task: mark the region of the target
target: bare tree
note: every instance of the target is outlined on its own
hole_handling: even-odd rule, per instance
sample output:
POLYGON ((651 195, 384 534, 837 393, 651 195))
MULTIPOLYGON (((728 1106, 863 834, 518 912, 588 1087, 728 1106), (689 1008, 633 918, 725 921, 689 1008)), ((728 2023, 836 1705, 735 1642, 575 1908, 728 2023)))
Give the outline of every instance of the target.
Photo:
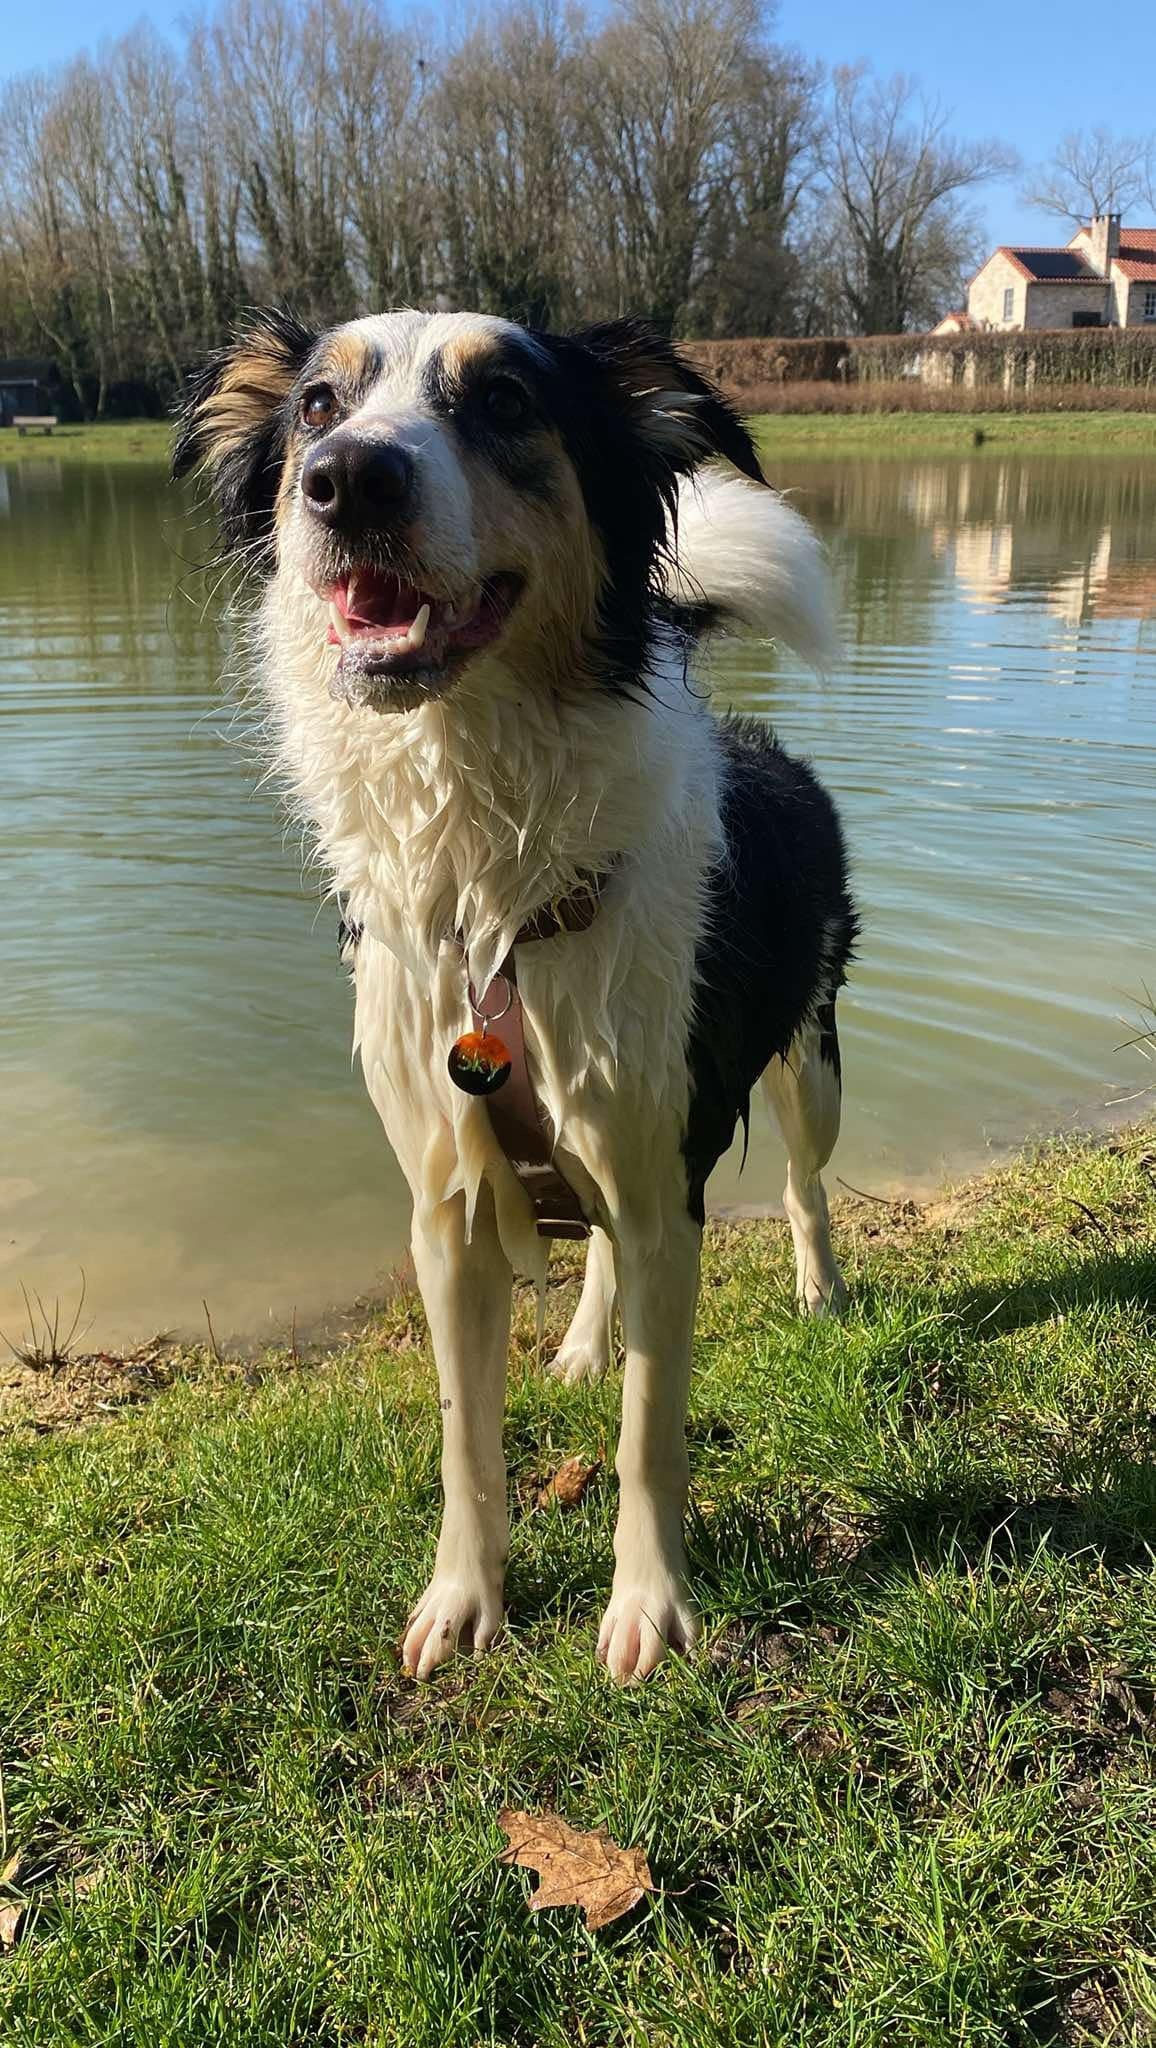
POLYGON ((232 312, 243 302, 249 287, 241 247, 242 178, 236 162, 223 149, 226 119, 215 48, 209 28, 202 22, 191 30, 183 66, 187 113, 184 152, 201 254, 203 279, 199 326, 203 350, 222 340, 232 312))
POLYGON ((181 69, 166 46, 145 27, 122 40, 109 59, 112 95, 111 172, 129 243, 134 285, 153 331, 158 352, 174 382, 179 382, 182 364, 205 338, 201 316, 205 292, 202 250, 191 208, 185 87, 181 69))
POLYGON ((705 231, 722 182, 728 176, 727 137, 744 67, 759 49, 762 25, 757 0, 622 0, 590 50, 583 102, 592 219, 598 222, 595 246, 606 260, 620 306, 645 313, 668 332, 680 328, 690 304, 705 231))
POLYGON ((336 130, 334 142, 346 165, 347 261, 358 302, 372 307, 421 303, 427 298, 437 258, 429 143, 431 65, 426 39, 414 28, 386 21, 371 0, 335 0, 327 15, 332 54, 332 104, 336 130))
POLYGON ((1078 228, 1095 216, 1110 213, 1124 214, 1144 197, 1151 203, 1156 167, 1156 136, 1116 136, 1100 125, 1087 131, 1070 131, 1061 140, 1049 161, 1034 171, 1023 198, 1029 204, 1078 228))
POLYGON ((880 82, 861 65, 837 69, 823 161, 830 201, 829 235, 837 248, 841 282, 852 325, 861 333, 896 333, 925 320, 956 281, 975 244, 976 225, 963 196, 985 180, 1015 168, 1015 153, 995 141, 962 142, 949 135, 943 109, 922 99, 913 80, 901 75, 880 82))
POLYGON ((441 232, 443 284, 447 297, 537 325, 554 324, 572 314, 576 187, 575 77, 583 28, 580 16, 565 17, 553 0, 515 0, 515 4, 495 13, 449 56, 432 105, 438 216, 441 232))
POLYGON ((232 0, 214 19, 215 95, 223 117, 225 149, 241 188, 245 216, 272 294, 294 299, 306 316, 319 321, 332 319, 354 299, 346 261, 347 200, 350 168, 339 145, 331 19, 342 0, 314 0, 297 7, 289 0, 232 0))
POLYGON ((761 334, 794 331, 805 263, 789 238, 803 202, 816 183, 821 132, 821 70, 796 51, 759 50, 741 63, 729 112, 726 143, 726 175, 716 181, 701 253, 700 273, 687 331, 715 336, 761 334))
POLYGON ((164 403, 247 300, 281 297, 318 324, 395 304, 476 306, 535 323, 565 324, 635 311, 682 335, 817 331, 821 326, 896 327, 921 318, 948 289, 971 237, 966 191, 1007 159, 993 144, 959 145, 905 80, 878 85, 860 70, 837 72, 830 90, 819 68, 771 39, 773 0, 617 0, 588 19, 579 0, 480 0, 466 31, 449 31, 376 0, 210 0, 210 10, 172 44, 146 27, 52 75, 16 78, 0 91, 0 335, 10 349, 51 351, 87 407, 164 403))
POLYGON ((59 138, 54 122, 56 100, 53 82, 39 73, 11 80, 0 96, 0 185, 10 278, 20 280, 24 327, 56 352, 81 406, 88 406, 85 372, 91 360, 83 308, 84 276, 67 211, 57 147, 59 138))

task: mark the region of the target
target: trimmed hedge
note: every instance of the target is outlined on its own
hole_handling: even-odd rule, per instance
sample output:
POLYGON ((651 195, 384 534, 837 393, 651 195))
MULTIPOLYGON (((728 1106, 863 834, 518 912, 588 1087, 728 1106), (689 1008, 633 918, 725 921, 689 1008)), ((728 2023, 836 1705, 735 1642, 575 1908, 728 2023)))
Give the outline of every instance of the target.
POLYGON ((1137 328, 1000 333, 972 332, 947 336, 909 335, 791 339, 774 338, 695 342, 688 349, 703 370, 744 403, 753 391, 813 382, 839 386, 913 383, 933 390, 962 389, 977 392, 1030 393, 1042 386, 1094 390, 1156 391, 1156 331, 1137 328))
POLYGON ((1156 386, 1150 388, 1036 384, 1029 390, 1020 389, 1007 392, 995 386, 973 388, 928 385, 910 378, 901 382, 835 383, 815 380, 771 385, 753 385, 733 395, 744 414, 839 414, 844 415, 917 414, 1003 415, 1033 413, 1156 413, 1156 386))

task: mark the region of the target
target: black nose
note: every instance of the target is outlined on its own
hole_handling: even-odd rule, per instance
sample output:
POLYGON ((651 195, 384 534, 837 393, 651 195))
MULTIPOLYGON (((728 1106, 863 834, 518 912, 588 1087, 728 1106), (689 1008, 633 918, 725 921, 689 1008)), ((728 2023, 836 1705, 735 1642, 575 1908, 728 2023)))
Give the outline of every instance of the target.
POLYGON ((302 468, 301 489, 310 512, 327 525, 355 531, 395 521, 405 510, 413 488, 413 462, 407 451, 395 442, 337 434, 310 452, 302 468))

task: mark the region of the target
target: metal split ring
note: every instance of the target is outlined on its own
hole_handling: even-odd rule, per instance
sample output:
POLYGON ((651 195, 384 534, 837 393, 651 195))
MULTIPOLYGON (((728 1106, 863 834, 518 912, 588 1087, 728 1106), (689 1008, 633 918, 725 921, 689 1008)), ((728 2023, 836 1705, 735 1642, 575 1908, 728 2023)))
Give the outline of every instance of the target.
POLYGON ((475 995, 472 980, 468 981, 468 995, 474 1013, 488 1026, 499 1022, 511 1010, 513 1003, 513 991, 509 978, 503 974, 499 973, 493 976, 485 991, 486 995, 496 982, 501 982, 505 990, 505 1001, 501 1009, 491 1014, 483 1010, 478 999, 475 995))

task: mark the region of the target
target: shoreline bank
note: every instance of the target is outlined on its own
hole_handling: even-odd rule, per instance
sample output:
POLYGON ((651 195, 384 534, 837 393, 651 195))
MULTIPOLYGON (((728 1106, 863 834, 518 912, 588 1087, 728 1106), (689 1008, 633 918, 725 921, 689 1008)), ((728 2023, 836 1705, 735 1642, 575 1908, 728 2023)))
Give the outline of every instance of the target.
MULTIPOLYGON (((293 1316, 283 1335, 218 1333, 208 1307, 203 1334, 162 1332, 136 1343, 85 1350, 83 1329, 53 1357, 50 1318, 36 1323, 40 1344, 31 1343, 24 1357, 15 1331, 6 1332, 10 1348, 0 1360, 0 1440, 25 1426, 42 1431, 100 1417, 153 1396, 179 1380, 220 1372, 244 1378, 282 1367, 298 1369, 344 1358, 385 1331, 405 1327, 405 1349, 426 1341, 413 1333, 424 1320, 407 1251, 401 1255, 384 1284, 300 1326, 293 1316)), ((1011 1175, 1042 1158, 1091 1158, 1115 1146, 1130 1147, 1136 1138, 1156 1144, 1156 1121, 1149 1112, 1118 1120, 1110 1117, 993 1148, 983 1163, 878 1188, 859 1188, 830 1173, 827 1178, 834 1233, 878 1235, 937 1226, 957 1211, 976 1212, 1011 1175)), ((707 1209, 707 1242, 717 1243, 735 1230, 787 1245, 788 1230, 781 1204, 726 1202, 707 1209)), ((546 1293, 552 1305, 576 1293, 583 1268, 584 1248, 557 1243, 551 1257, 546 1293)), ((519 1279, 514 1286, 528 1328, 533 1319, 533 1288, 519 1279)))
MULTIPOLYGON (((283 1308, 268 1305, 254 1312, 253 1318, 229 1323, 211 1293, 196 1321, 147 1320, 127 1308, 88 1316, 97 1289, 91 1262, 77 1269, 83 1276, 78 1297, 43 1295, 34 1287, 23 1295, 23 1314, 0 1296, 0 1435, 3 1431, 6 1378, 24 1345, 54 1322, 67 1330, 77 1314, 79 1332, 69 1350, 70 1359, 87 1367, 97 1361, 96 1388, 115 1378, 117 1366, 160 1354, 184 1357, 217 1352, 248 1364, 274 1353, 332 1356, 414 1287, 407 1233, 391 1262, 377 1268, 377 1277, 300 1312, 290 1299, 283 1308)), ((834 1221, 845 1207, 913 1214, 934 1210, 944 1199, 944 1191, 981 1184, 1016 1161, 1051 1145, 1102 1145, 1147 1116, 1156 1086, 1126 1097, 1119 1107, 1101 1103, 1071 1104, 1045 1122, 976 1135, 975 1142, 916 1172, 866 1174, 850 1181, 841 1174, 838 1148, 824 1176, 834 1221)), ((737 1192, 707 1200, 707 1225, 722 1230, 735 1226, 785 1226, 781 1196, 746 1200, 737 1192)), ((559 1241, 551 1258, 549 1288, 563 1283, 571 1257, 559 1241)))

